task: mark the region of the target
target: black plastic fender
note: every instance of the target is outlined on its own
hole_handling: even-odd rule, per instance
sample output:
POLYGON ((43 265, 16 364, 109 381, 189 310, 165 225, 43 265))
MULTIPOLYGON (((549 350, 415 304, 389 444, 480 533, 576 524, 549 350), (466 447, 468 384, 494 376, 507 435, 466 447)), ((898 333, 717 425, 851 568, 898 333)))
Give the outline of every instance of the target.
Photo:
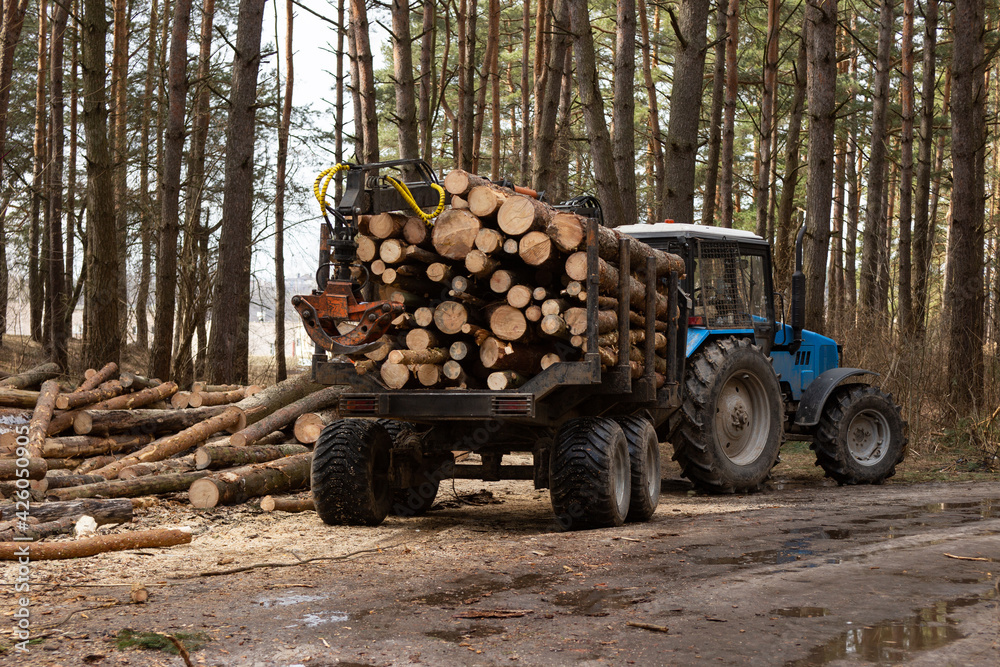
POLYGON ((848 377, 864 375, 880 375, 876 372, 857 368, 835 368, 820 374, 802 393, 795 419, 795 424, 799 426, 810 427, 817 425, 827 399, 840 382, 848 377))

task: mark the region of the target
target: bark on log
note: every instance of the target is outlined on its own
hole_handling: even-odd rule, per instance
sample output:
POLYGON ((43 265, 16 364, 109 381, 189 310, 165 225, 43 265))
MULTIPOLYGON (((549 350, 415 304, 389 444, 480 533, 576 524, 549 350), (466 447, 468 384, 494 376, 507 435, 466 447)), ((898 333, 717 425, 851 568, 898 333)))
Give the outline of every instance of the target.
POLYGON ((553 215, 553 209, 533 198, 519 195, 515 195, 506 199, 502 206, 497 214, 498 225, 502 231, 512 236, 520 236, 532 230, 544 230, 547 222, 553 215))
MULTIPOLYGON (((570 308, 563 315, 571 335, 582 335, 586 333, 588 321, 587 316, 587 312, 585 308, 570 308)), ((617 313, 614 311, 598 311, 596 324, 599 335, 609 333, 616 330, 618 324, 617 313)))
POLYGON ((54 411, 56 399, 61 389, 59 383, 55 380, 49 380, 42 384, 28 430, 28 442, 27 447, 31 457, 40 457, 42 449, 54 411))
POLYGON ((234 391, 242 388, 241 385, 235 384, 213 384, 203 381, 197 381, 192 384, 191 392, 193 393, 224 392, 234 391))
POLYGON ((95 403, 112 398, 121 394, 125 390, 119 381, 109 381, 94 389, 83 391, 78 390, 75 392, 67 394, 61 394, 56 398, 55 407, 61 410, 68 410, 77 408, 95 403))
POLYGON ((489 330, 497 337, 507 341, 515 341, 524 338, 528 330, 526 319, 521 311, 506 304, 503 304, 495 308, 489 315, 489 330))
POLYGON ((195 469, 195 462, 192 454, 181 458, 174 458, 153 462, 136 464, 123 468, 118 474, 118 479, 125 480, 154 475, 169 474, 188 472, 195 469))
POLYGON ((241 387, 235 390, 219 392, 192 392, 188 402, 189 406, 194 408, 206 406, 210 406, 225 405, 237 402, 247 397, 260 392, 263 389, 257 385, 251 385, 247 387, 241 387))
POLYGON ((512 370, 527 375, 532 375, 540 371, 540 362, 545 353, 545 349, 529 345, 517 345, 506 343, 495 338, 488 338, 480 347, 480 360, 484 367, 493 371, 512 370))
POLYGON ((391 352, 388 357, 388 362, 394 364, 414 365, 417 364, 437 364, 442 363, 448 359, 448 350, 441 348, 431 348, 424 350, 395 350, 391 352))
POLYGON ((67 474, 69 475, 47 476, 48 485, 48 489, 57 489, 96 483, 107 481, 104 477, 99 475, 85 474, 67 474))
POLYGON ((39 392, 30 390, 12 389, 0 389, 0 407, 7 408, 25 408, 30 409, 34 408, 38 400, 39 392))
MULTIPOLYGON (((685 266, 682 258, 676 255, 655 249, 639 240, 608 227, 598 224, 598 253, 601 258, 614 263, 618 262, 619 239, 624 238, 628 245, 631 266, 634 271, 644 273, 647 257, 653 257, 656 263, 656 275, 665 275, 671 271, 676 271, 683 276, 685 272, 685 266)), ((586 235, 586 219, 572 214, 558 214, 558 224, 549 224, 545 231, 561 251, 570 252, 582 249, 586 235)))
POLYGON ((461 169, 454 169, 446 175, 443 183, 446 190, 449 194, 458 196, 466 199, 470 191, 477 186, 493 185, 490 180, 465 171, 461 169))
POLYGON ((467 323, 468 319, 468 312, 465 306, 455 301, 444 301, 435 308, 434 315, 434 322, 438 329, 442 332, 449 335, 453 335, 461 332, 463 325, 467 323))
POLYGON ((491 332, 487 329, 475 325, 470 323, 467 323, 461 326, 461 333, 473 336, 475 342, 477 346, 483 344, 481 343, 491 336, 491 332))
MULTIPOLYGON (((618 289, 619 273, 617 268, 603 259, 598 258, 598 275, 599 287, 603 292, 617 293, 618 289)), ((575 281, 583 281, 587 278, 586 257, 586 252, 577 252, 570 256, 565 263, 566 274, 575 281)), ((645 311, 646 291, 645 284, 630 274, 629 278, 630 290, 630 306, 640 311, 645 311)), ((668 313, 668 298, 657 292, 656 297, 656 317, 666 317, 668 313)))
POLYGON ((372 216, 369 222, 368 234, 378 239, 384 239, 393 238, 401 236, 404 227, 407 221, 407 216, 394 213, 383 213, 372 216))
POLYGON ((22 470, 27 470, 27 479, 32 480, 39 480, 45 477, 48 469, 48 467, 45 459, 40 457, 29 457, 27 460, 27 465, 23 467, 17 464, 20 460, 22 463, 25 459, 0 459, 0 481, 13 480, 20 478, 24 478, 25 473, 17 474, 22 470))
POLYGON ((389 352, 395 347, 393 340, 388 336, 383 336, 379 341, 381 345, 364 354, 365 358, 378 362, 382 361, 387 357, 389 352))
POLYGON ((120 373, 119 380, 123 387, 129 388, 137 391, 151 388, 162 384, 161 380, 154 378, 148 378, 128 371, 120 373))
MULTIPOLYGON (((47 438, 44 442, 42 449, 42 456, 46 459, 71 458, 76 457, 82 458, 121 451, 133 447, 145 445, 152 441, 152 436, 141 435, 139 436, 116 436, 107 438, 87 436, 72 436, 60 438, 47 438)), ((16 443, 13 448, 6 448, 0 449, 0 456, 13 454, 16 449, 16 443)))
POLYGON ((188 391, 179 391, 170 397, 170 406, 175 409, 183 409, 188 407, 192 392, 188 391))
POLYGON ((307 413, 302 415, 296 419, 293 431, 297 441, 303 444, 311 444, 315 443, 323 429, 333 421, 339 418, 339 413, 335 410, 328 410, 319 412, 307 413))
POLYGON ((94 405, 89 409, 100 410, 110 410, 133 409, 149 405, 165 399, 171 396, 177 391, 178 387, 175 382, 164 382, 131 394, 126 394, 105 400, 94 405))
POLYGON ((25 540, 36 541, 56 535, 69 533, 73 531, 76 521, 69 518, 62 518, 49 522, 26 525, 20 522, 0 530, 0 543, 18 539, 22 545, 25 540))
POLYGON ((161 461, 199 445, 214 433, 232 428, 241 423, 244 418, 243 410, 235 407, 227 407, 224 412, 194 425, 174 435, 157 440, 138 451, 94 472, 113 480, 123 468, 139 463, 161 461))
POLYGON ((240 447, 252 445, 272 433, 292 423, 302 414, 328 409, 338 403, 340 395, 348 388, 343 385, 333 385, 308 395, 274 412, 250 426, 235 433, 229 439, 230 444, 240 447))
POLYGON ((85 381, 75 391, 80 392, 89 391, 96 388, 110 379, 118 370, 118 365, 114 362, 110 362, 99 370, 89 369, 85 370, 85 381))
POLYGON ((0 381, 0 388, 19 389, 23 390, 31 387, 38 386, 47 380, 58 377, 61 373, 59 366, 53 362, 49 362, 35 367, 21 373, 7 377, 0 381))
POLYGON ((379 252, 379 258, 387 264, 398 264, 405 261, 417 261, 426 264, 430 264, 440 262, 441 258, 439 255, 415 245, 408 245, 403 240, 394 238, 385 240, 381 245, 379 252))
POLYGON ((545 233, 537 231, 532 231, 524 235, 521 239, 518 246, 518 254, 524 262, 531 266, 539 266, 549 261, 554 255, 554 249, 551 240, 545 233))
POLYGON ((0 543, 0 560, 17 560, 23 550, 27 550, 31 561, 67 559, 92 556, 101 553, 133 549, 166 547, 190 543, 192 538, 190 529, 165 529, 104 535, 99 535, 70 542, 51 542, 47 543, 29 542, 8 542, 0 543))
POLYGON ((498 371, 490 374, 487 380, 488 388, 496 391, 516 388, 524 384, 528 380, 522 375, 513 371, 498 371))
POLYGON ((52 459, 56 461, 64 462, 68 464, 73 461, 78 461, 77 465, 71 468, 75 474, 87 474, 99 469, 116 461, 119 457, 115 455, 102 455, 88 458, 84 460, 76 459, 52 459))
POLYGON ((76 413, 73 422, 74 429, 77 435, 119 433, 127 433, 132 435, 165 433, 178 431, 220 414, 227 409, 227 406, 214 406, 204 408, 177 410, 154 410, 150 409, 128 410, 86 410, 76 413))
POLYGON ((98 497, 109 498, 128 498, 186 491, 192 482, 208 475, 210 471, 194 471, 190 472, 146 476, 128 480, 111 480, 99 483, 55 490, 46 496, 50 499, 63 500, 98 497))
POLYGON ((482 228, 482 222, 468 211, 451 209, 444 211, 437 219, 432 230, 432 242, 437 253, 443 257, 454 260, 463 260, 474 247, 476 237, 482 228))
POLYGON ((191 486, 188 493, 192 507, 205 508, 242 503, 251 498, 277 493, 284 493, 297 490, 308 485, 310 478, 312 453, 308 452, 257 465, 234 469, 195 481, 191 486))
POLYGON ((233 406, 243 411, 246 417, 246 425, 253 424, 273 412, 310 394, 324 387, 313 382, 310 373, 303 373, 291 377, 237 403, 233 406))
POLYGON ((475 186, 470 192, 467 199, 470 211, 475 215, 481 218, 492 216, 499 210, 508 199, 508 196, 505 190, 492 184, 475 186))
POLYGON ((208 445, 198 448, 194 454, 194 465, 198 470, 211 469, 218 469, 262 463, 294 455, 302 454, 311 451, 306 447, 300 444, 279 444, 271 445, 236 446, 226 445, 208 445))
MULTIPOLYGON (((29 516, 37 519, 41 522, 47 522, 62 518, 72 518, 74 521, 83 516, 92 516, 99 525, 127 523, 132 521, 133 515, 133 506, 131 501, 127 499, 85 499, 62 502, 56 502, 32 503, 28 511, 29 516)), ((0 509, 0 520, 6 521, 16 517, 17 509, 13 504, 0 509)))
POLYGON ((261 510, 266 512, 279 511, 294 513, 315 510, 315 506, 311 495, 300 495, 298 496, 266 496, 262 499, 260 504, 261 510))

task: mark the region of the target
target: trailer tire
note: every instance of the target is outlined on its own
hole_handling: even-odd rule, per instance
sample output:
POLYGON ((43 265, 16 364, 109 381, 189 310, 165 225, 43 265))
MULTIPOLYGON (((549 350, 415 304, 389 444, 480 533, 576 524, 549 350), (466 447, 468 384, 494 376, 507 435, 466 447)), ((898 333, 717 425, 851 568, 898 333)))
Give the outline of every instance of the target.
POLYGON ((317 512, 324 522, 331 525, 377 526, 385 519, 390 508, 391 492, 388 479, 391 438, 383 426, 373 421, 360 419, 343 419, 332 422, 321 433, 314 447, 311 478, 312 494, 317 512))
POLYGON ((580 418, 569 421, 557 434, 550 464, 550 500, 560 528, 567 530, 621 526, 629 513, 631 486, 628 445, 622 428, 613 420, 604 418, 580 418))
POLYGON ((761 488, 777 461, 783 434, 781 390, 769 358, 746 338, 730 338, 708 342, 689 362, 685 378, 685 394, 676 431, 671 440, 675 449, 673 458, 679 463, 683 473, 700 490, 715 493, 753 492, 761 488))
POLYGON ((631 475, 631 497, 628 514, 626 520, 632 522, 644 522, 653 516, 658 504, 661 485, 661 472, 659 442, 655 429, 646 418, 631 416, 615 418, 623 431, 628 445, 631 475))
MULTIPOLYGON (((440 479, 435 471, 430 471, 423 475, 424 481, 416 486, 400 488, 393 488, 391 492, 392 498, 391 502, 390 513, 396 516, 407 517, 421 516, 431 509, 439 489, 440 479)), ((381 424, 389 434, 394 444, 398 443, 401 437, 413 432, 411 424, 403 421, 388 419, 377 419, 376 423, 381 424)))
POLYGON ((812 446, 817 456, 816 464, 822 467, 827 475, 842 485, 879 484, 895 474, 895 467, 904 459, 907 446, 904 422, 900 413, 900 407, 895 404, 891 396, 870 385, 851 384, 837 388, 825 404, 812 446))

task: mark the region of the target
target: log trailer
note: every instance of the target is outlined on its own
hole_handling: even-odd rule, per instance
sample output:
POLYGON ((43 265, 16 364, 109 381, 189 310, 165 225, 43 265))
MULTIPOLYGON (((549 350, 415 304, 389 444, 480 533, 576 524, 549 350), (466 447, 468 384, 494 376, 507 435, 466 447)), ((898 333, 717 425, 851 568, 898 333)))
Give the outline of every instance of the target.
POLYGON ((599 203, 590 197, 560 207, 586 217, 586 352, 541 370, 521 385, 499 391, 466 388, 390 389, 373 374, 360 374, 349 357, 372 349, 406 309, 401 303, 377 300, 367 268, 357 262, 355 241, 361 216, 418 207, 425 210, 442 205, 445 194, 429 166, 420 161, 398 161, 367 165, 346 165, 346 192, 335 207, 317 192, 324 210, 316 291, 292 299, 316 347, 312 369, 316 383, 346 386, 339 403, 340 419, 326 427, 316 444, 312 464, 312 493, 319 516, 328 524, 379 525, 389 513, 414 516, 430 509, 442 479, 533 480, 536 489, 548 488, 557 523, 564 529, 597 528, 650 519, 658 505, 661 478, 658 442, 670 442, 683 473, 700 491, 741 494, 763 488, 785 439, 811 442, 819 467, 840 484, 878 484, 894 474, 906 451, 905 424, 892 397, 862 380, 875 372, 839 366, 841 349, 834 340, 803 329, 805 280, 801 268, 801 231, 797 240, 790 323, 783 323, 783 297, 773 289, 771 250, 766 240, 746 231, 667 223, 618 227, 617 341, 639 340, 639 360, 622 353, 611 365, 599 352, 598 309, 602 274, 599 203), (683 259, 684 271, 658 272, 653 257, 636 267, 630 238, 683 259), (532 465, 505 465, 504 454, 531 453, 532 465), (478 463, 455 463, 456 450, 478 453, 478 463), (666 337, 665 361, 654 359, 654 339, 666 337), (410 182, 376 176, 401 169, 410 182))

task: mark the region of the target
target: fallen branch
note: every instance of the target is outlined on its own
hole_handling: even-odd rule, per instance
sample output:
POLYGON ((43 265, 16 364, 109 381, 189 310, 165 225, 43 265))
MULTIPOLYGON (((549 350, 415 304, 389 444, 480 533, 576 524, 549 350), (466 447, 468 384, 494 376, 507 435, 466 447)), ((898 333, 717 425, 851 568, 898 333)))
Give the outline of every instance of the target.
POLYGON ((34 543, 30 542, 8 542, 0 543, 0 560, 15 560, 27 554, 31 560, 52 560, 85 557, 107 552, 143 548, 166 547, 190 543, 193 537, 189 528, 165 529, 107 535, 100 535, 71 542, 34 543))
POLYGON ((656 625, 642 622, 628 621, 625 625, 632 627, 649 630, 651 631, 665 633, 669 632, 669 629, 665 626, 656 625))
POLYGON ((356 556, 371 553, 380 553, 389 549, 395 548, 395 546, 379 547, 351 552, 347 554, 336 556, 321 556, 288 563, 265 562, 225 570, 207 571, 173 577, 170 579, 186 579, 200 577, 218 576, 239 573, 256 569, 287 567, 296 566, 321 561, 337 561, 348 560, 356 556))
POLYGON ((981 557, 972 557, 960 556, 947 553, 942 554, 948 558, 959 560, 968 561, 993 562, 993 558, 981 557))

